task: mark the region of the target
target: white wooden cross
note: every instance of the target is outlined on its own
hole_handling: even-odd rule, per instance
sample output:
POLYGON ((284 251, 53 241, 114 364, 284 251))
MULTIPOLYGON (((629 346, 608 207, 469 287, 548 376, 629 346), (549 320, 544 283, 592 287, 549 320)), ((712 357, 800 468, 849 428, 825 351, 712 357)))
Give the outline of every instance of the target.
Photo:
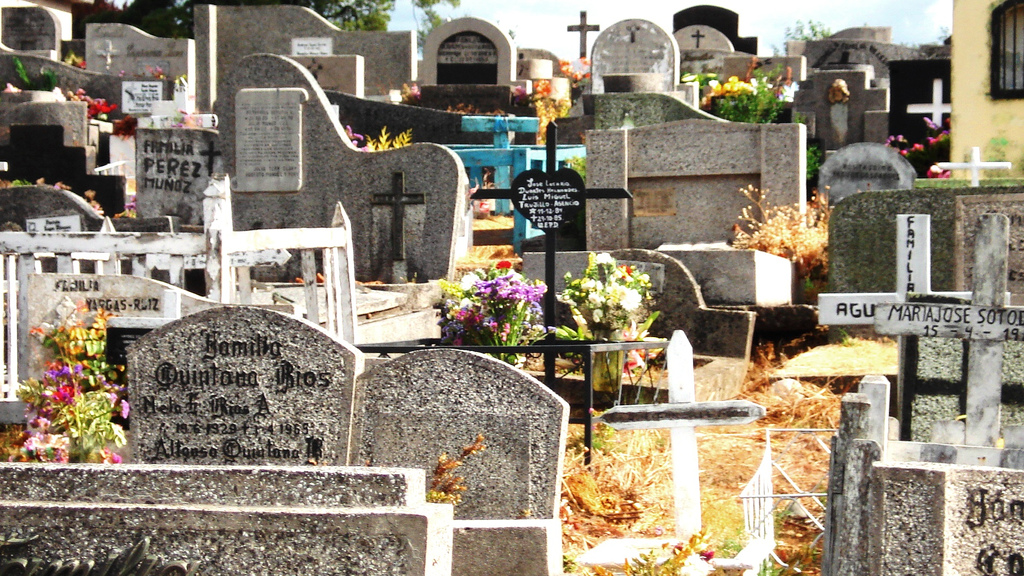
POLYGON ((930 215, 898 215, 897 222, 896 267, 897 275, 896 291, 888 293, 819 293, 819 325, 874 325, 876 306, 885 303, 905 301, 907 293, 916 293, 947 297, 970 298, 970 292, 932 292, 930 274, 931 261, 930 232, 930 215))
POLYGON ((696 402, 693 369, 693 350, 685 334, 677 329, 673 335, 666 351, 669 403, 663 404, 616 406, 595 419, 619 430, 656 429, 670 428, 676 528, 676 536, 684 541, 701 530, 701 513, 698 458, 695 426, 738 425, 755 421, 765 415, 765 409, 761 406, 745 400, 706 402, 696 402))
POLYGON ((933 123, 941 125, 943 114, 951 114, 951 104, 947 103, 943 103, 943 81, 940 77, 933 80, 932 102, 923 104, 912 104, 908 105, 906 110, 908 114, 929 114, 933 123))
POLYGON ((974 290, 970 304, 891 303, 879 306, 875 322, 876 331, 883 334, 957 338, 971 341, 968 361, 966 426, 963 444, 994 447, 1000 434, 1001 374, 1003 355, 1003 342, 1007 340, 1024 341, 1024 307, 1003 306, 1006 291, 1009 220, 1002 214, 985 214, 980 217, 975 250, 974 290))
POLYGON ((979 172, 982 170, 1008 170, 1012 168, 1012 162, 981 162, 980 147, 973 147, 971 150, 971 160, 965 163, 949 162, 938 162, 937 165, 944 170, 965 169, 971 171, 971 187, 979 187, 979 172))

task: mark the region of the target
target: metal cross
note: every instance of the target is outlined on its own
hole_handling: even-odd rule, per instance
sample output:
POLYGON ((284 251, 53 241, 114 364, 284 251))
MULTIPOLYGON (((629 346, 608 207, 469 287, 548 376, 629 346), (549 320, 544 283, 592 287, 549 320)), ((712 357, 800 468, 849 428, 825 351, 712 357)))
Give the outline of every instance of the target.
POLYGON ((567 27, 567 32, 580 32, 580 58, 585 58, 587 54, 587 46, 586 37, 588 32, 596 32, 600 30, 599 25, 587 25, 587 11, 580 11, 580 23, 577 25, 571 25, 567 27))
POLYGON ((700 30, 698 28, 698 30, 697 30, 690 36, 696 40, 696 48, 700 48, 700 40, 707 36, 702 34, 700 30))
POLYGON ((374 194, 371 200, 371 205, 388 205, 392 207, 392 259, 396 261, 405 260, 405 229, 404 225, 405 213, 405 205, 420 205, 425 204, 425 194, 406 194, 404 172, 394 172, 393 177, 393 188, 390 194, 374 194))

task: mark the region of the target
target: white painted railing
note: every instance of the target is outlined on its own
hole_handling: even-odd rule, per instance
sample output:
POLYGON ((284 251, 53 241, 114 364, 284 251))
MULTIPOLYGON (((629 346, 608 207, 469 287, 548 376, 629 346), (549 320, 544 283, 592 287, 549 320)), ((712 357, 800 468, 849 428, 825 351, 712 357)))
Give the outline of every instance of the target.
POLYGON ((170 284, 183 288, 185 269, 206 269, 207 297, 228 304, 249 304, 251 300, 250 266, 268 263, 282 263, 289 258, 287 250, 298 250, 300 257, 307 320, 319 325, 318 283, 315 254, 322 250, 322 276, 327 295, 326 330, 349 342, 354 342, 356 319, 354 297, 355 286, 350 222, 341 205, 337 203, 332 228, 259 230, 235 232, 232 227, 228 178, 215 176, 204 198, 205 233, 157 233, 115 232, 109 223, 100 232, 54 233, 0 232, 0 282, 3 304, 3 328, 0 332, 0 345, 3 355, 0 401, 14 401, 19 380, 28 377, 22 340, 28 337, 28 293, 19 286, 27 286, 28 275, 42 271, 46 260, 54 261, 57 273, 80 273, 85 262, 99 274, 121 274, 123 264, 129 262, 133 276, 152 277, 155 270, 166 271, 170 284))

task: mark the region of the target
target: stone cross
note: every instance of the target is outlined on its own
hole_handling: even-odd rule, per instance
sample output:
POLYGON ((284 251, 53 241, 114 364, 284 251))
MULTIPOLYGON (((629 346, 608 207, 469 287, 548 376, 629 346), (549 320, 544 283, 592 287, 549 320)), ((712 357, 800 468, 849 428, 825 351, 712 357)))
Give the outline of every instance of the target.
POLYGON ((586 37, 588 32, 596 32, 600 30, 599 25, 588 25, 587 20, 587 11, 580 11, 580 23, 576 25, 571 25, 567 27, 567 31, 572 32, 578 32, 580 35, 580 58, 585 58, 587 55, 587 46, 586 37))
POLYGON ((657 429, 670 428, 676 528, 677 537, 684 540, 701 530, 701 518, 698 454, 695 432, 695 426, 740 425, 755 421, 765 415, 764 407, 745 400, 706 402, 696 402, 693 369, 693 349, 684 333, 678 329, 673 335, 666 351, 669 403, 648 405, 620 405, 609 410, 596 419, 618 430, 657 429))
POLYGON ((926 114, 930 115, 932 122, 938 125, 942 124, 942 114, 951 114, 951 104, 947 103, 943 103, 943 81, 940 77, 933 80, 932 102, 923 104, 912 104, 907 106, 907 114, 926 114))
POLYGON ((937 165, 944 170, 965 169, 971 171, 971 187, 979 187, 979 172, 982 170, 1008 170, 1012 168, 1012 162, 982 162, 980 156, 980 147, 972 147, 971 152, 971 158, 970 162, 963 163, 947 162, 938 162, 937 165))
POLYGON ((698 28, 698 30, 697 30, 690 36, 696 40, 696 43, 695 47, 698 48, 700 47, 700 40, 705 37, 707 36, 703 34, 702 34, 700 30, 698 28))
POLYGON ((963 444, 994 447, 1000 434, 1001 374, 1003 355, 1003 342, 1007 340, 1024 341, 1024 307, 1003 306, 1006 291, 1009 219, 1002 214, 985 214, 980 217, 975 249, 974 288, 970 304, 891 303, 879 306, 875 322, 875 330, 881 334, 958 338, 970 341, 968 363, 966 425, 963 444))
POLYGON ((107 39, 105 47, 101 50, 97 50, 97 54, 105 58, 106 64, 106 70, 109 71, 112 63, 112 57, 121 53, 114 49, 113 45, 111 40, 107 39))
POLYGON ((393 175, 393 191, 389 194, 374 194, 371 200, 372 205, 392 206, 392 259, 398 261, 405 261, 405 229, 404 225, 405 215, 404 207, 408 204, 425 204, 424 193, 408 194, 405 190, 405 184, 404 173, 396 171, 393 175))

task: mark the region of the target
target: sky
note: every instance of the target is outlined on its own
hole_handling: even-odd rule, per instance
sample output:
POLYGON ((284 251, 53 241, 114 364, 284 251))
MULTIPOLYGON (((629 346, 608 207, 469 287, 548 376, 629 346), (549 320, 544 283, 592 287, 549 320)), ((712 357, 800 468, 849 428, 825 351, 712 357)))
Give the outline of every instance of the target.
MULTIPOLYGON (((603 29, 616 22, 627 19, 644 19, 654 22, 672 33, 672 14, 694 5, 711 4, 731 9, 739 14, 739 35, 759 37, 759 55, 773 55, 775 46, 784 53, 786 28, 793 28, 798 20, 820 22, 833 32, 860 26, 891 26, 895 43, 914 44, 938 43, 952 28, 952 0, 860 0, 850 1, 828 0, 726 0, 671 3, 649 1, 599 0, 574 3, 557 0, 462 0, 458 9, 443 4, 438 11, 445 17, 455 18, 469 16, 489 20, 503 30, 512 32, 518 48, 546 48, 565 60, 579 56, 579 34, 567 32, 565 27, 579 22, 579 12, 586 9, 589 24, 597 24, 603 29)), ((416 30, 416 19, 410 0, 397 0, 389 30, 416 30)), ((597 34, 589 33, 586 39, 591 46, 597 34)))

